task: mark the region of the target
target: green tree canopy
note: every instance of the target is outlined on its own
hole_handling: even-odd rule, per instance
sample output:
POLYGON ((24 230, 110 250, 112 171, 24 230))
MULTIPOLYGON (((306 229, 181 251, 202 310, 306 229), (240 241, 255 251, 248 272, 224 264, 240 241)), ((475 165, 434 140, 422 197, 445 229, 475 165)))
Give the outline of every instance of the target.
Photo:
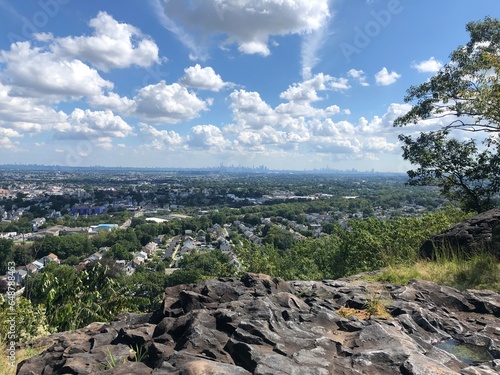
POLYGON ((8 263, 14 261, 14 243, 12 240, 0 238, 0 274, 3 275, 7 272, 8 267, 8 263))
POLYGON ((466 28, 470 35, 470 41, 451 53, 449 62, 434 76, 424 83, 409 88, 405 101, 415 103, 410 111, 395 120, 394 125, 401 126, 432 119, 441 124, 440 128, 421 134, 415 139, 410 135, 400 135, 400 139, 403 143, 403 158, 420 167, 408 172, 411 184, 438 185, 445 196, 452 199, 458 199, 466 209, 482 212, 492 207, 494 199, 500 188, 500 164, 498 159, 500 123, 500 21, 487 16, 483 21, 467 23, 466 28), (450 139, 451 131, 457 129, 477 134, 477 138, 460 142, 455 139, 450 139), (475 144, 482 139, 483 145, 479 147, 475 144))
POLYGON ((415 140, 408 136, 401 136, 400 139, 404 142, 403 151, 404 158, 414 164, 420 165, 417 169, 408 171, 409 183, 413 185, 435 185, 440 187, 442 193, 449 199, 461 202, 464 209, 479 212, 485 211, 495 206, 495 198, 500 188, 500 159, 499 154, 487 149, 479 152, 476 143, 472 140, 461 142, 456 139, 446 139, 447 132, 431 132, 422 134, 415 140))
POLYGON ((230 260, 228 256, 223 253, 218 249, 208 252, 201 252, 185 255, 180 262, 180 268, 186 271, 198 271, 203 275, 209 277, 220 277, 233 276, 236 271, 235 266, 229 263, 230 260))
POLYGON ((264 244, 272 244, 276 248, 282 250, 290 249, 296 242, 295 238, 294 238, 292 233, 283 229, 276 225, 272 225, 265 228, 265 235, 263 241, 264 244))
POLYGON ((466 27, 471 39, 465 46, 461 46, 451 53, 449 62, 433 77, 425 83, 410 87, 405 102, 416 102, 409 112, 395 120, 395 125, 400 126, 418 122, 422 120, 439 117, 447 119, 446 129, 458 128, 473 132, 483 131, 497 135, 499 131, 500 118, 500 21, 487 16, 483 21, 468 23, 466 27))

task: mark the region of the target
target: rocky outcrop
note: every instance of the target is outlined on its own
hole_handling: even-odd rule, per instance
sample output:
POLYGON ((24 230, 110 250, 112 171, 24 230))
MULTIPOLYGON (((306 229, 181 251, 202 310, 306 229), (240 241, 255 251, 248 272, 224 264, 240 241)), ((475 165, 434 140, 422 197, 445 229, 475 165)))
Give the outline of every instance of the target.
POLYGON ((461 222, 444 232, 433 237, 424 243, 421 249, 422 255, 428 258, 432 258, 436 248, 447 247, 452 247, 468 254, 472 254, 478 251, 492 251, 500 259, 500 207, 498 207, 475 216, 465 221, 461 222))
POLYGON ((464 292, 423 281, 415 281, 406 286, 386 285, 350 280, 308 281, 285 282, 265 275, 249 274, 240 279, 210 280, 198 285, 183 285, 167 288, 162 308, 153 314, 145 315, 126 314, 111 323, 94 323, 75 332, 57 334, 45 339, 49 348, 40 355, 18 365, 18 374, 170 374, 185 375, 218 374, 255 374, 259 375, 290 374, 371 374, 402 374, 411 375, 434 374, 496 374, 500 372, 500 296, 494 292, 469 290, 464 292), (367 316, 366 309, 382 303, 389 314, 383 317, 367 316), (443 344, 466 348, 453 354, 443 344))

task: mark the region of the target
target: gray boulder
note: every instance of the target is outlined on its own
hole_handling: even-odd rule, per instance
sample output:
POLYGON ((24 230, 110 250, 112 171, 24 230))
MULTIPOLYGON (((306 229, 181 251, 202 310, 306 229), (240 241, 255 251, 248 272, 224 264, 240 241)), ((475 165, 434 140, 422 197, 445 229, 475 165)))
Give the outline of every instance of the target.
POLYGON ((453 248, 470 255, 480 251, 491 251, 500 259, 500 207, 496 207, 457 224, 446 231, 433 237, 425 242, 421 248, 421 253, 424 257, 433 258, 437 249, 442 249, 453 248))

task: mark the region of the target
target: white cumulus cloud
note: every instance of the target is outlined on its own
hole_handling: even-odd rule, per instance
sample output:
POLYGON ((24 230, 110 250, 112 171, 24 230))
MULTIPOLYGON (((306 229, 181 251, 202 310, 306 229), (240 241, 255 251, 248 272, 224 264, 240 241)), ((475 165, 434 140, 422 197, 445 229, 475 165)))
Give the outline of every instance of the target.
POLYGON ((171 148, 181 145, 183 141, 182 137, 177 133, 171 130, 170 131, 164 130, 159 130, 154 127, 144 123, 140 123, 139 125, 141 133, 147 140, 151 141, 151 148, 162 150, 162 149, 171 148))
POLYGON ((5 150, 15 151, 18 149, 19 143, 19 142, 12 141, 9 137, 4 137, 0 135, 0 149, 5 150))
POLYGON ((190 131, 188 138, 187 144, 191 147, 195 148, 208 149, 214 148, 215 149, 222 149, 229 143, 224 137, 220 129, 213 125, 195 125, 190 131))
POLYGON ((349 89, 351 87, 349 84, 348 79, 341 77, 339 78, 333 78, 331 82, 330 83, 330 87, 334 90, 341 91, 349 89))
POLYGON ((396 72, 395 71, 389 72, 385 66, 384 68, 375 74, 376 83, 379 85, 385 86, 390 85, 396 82, 401 76, 401 75, 396 72))
POLYGON ((52 107, 38 103, 36 99, 10 95, 11 87, 0 83, 0 127, 10 128, 25 134, 32 134, 50 130, 54 125, 65 121, 66 115, 60 111, 58 112, 52 107))
POLYGON ((230 84, 224 82, 219 74, 216 74, 213 68, 207 67, 202 68, 199 64, 184 69, 185 75, 181 78, 179 82, 185 86, 192 87, 197 89, 208 90, 217 92, 230 84))
POLYGON ((145 86, 139 90, 134 98, 136 104, 135 115, 153 120, 159 122, 172 123, 176 123, 182 120, 188 120, 198 117, 201 111, 207 110, 211 102, 209 99, 205 101, 199 98, 193 93, 189 92, 186 88, 177 83, 167 85, 164 80, 157 84, 145 86))
POLYGON ((158 47, 152 39, 142 34, 139 29, 131 25, 124 23, 120 23, 107 13, 100 11, 96 17, 90 20, 89 26, 93 28, 94 32, 92 36, 82 36, 58 38, 53 39, 54 44, 53 49, 56 54, 72 56, 89 62, 100 70, 107 71, 114 68, 124 68, 134 65, 142 67, 147 67, 154 63, 159 63, 158 47))
POLYGON ((233 112, 233 117, 239 125, 245 128, 261 129, 266 125, 276 120, 277 118, 272 108, 261 98, 259 93, 255 92, 250 92, 243 90, 236 90, 231 93, 229 97, 231 101, 230 107, 233 112))
POLYGON ((61 139, 93 139, 100 143, 109 144, 112 138, 124 138, 129 135, 133 134, 133 128, 128 124, 119 116, 113 114, 110 110, 100 111, 83 110, 79 108, 75 108, 71 114, 67 118, 67 122, 53 127, 56 132, 56 138, 61 139))
POLYGON ((311 78, 300 83, 296 83, 292 85, 285 91, 280 94, 280 98, 285 99, 289 101, 296 102, 308 102, 308 103, 320 100, 320 98, 317 94, 317 91, 322 90, 326 90, 326 83, 331 82, 335 79, 331 76, 321 73, 311 78))
POLYGON ((432 57, 427 60, 412 63, 412 68, 416 69, 418 72, 423 73, 435 73, 439 71, 443 66, 442 62, 441 62, 433 57, 432 57))
POLYGON ((11 45, 10 51, 0 51, 0 62, 4 62, 7 66, 3 74, 9 77, 12 87, 11 94, 26 97, 36 97, 45 102, 65 100, 69 97, 76 99, 86 96, 100 95, 104 89, 113 89, 113 84, 109 81, 103 79, 96 70, 76 59, 63 59, 51 52, 38 47, 31 48, 30 42, 19 42, 11 45))
POLYGON ((157 0, 155 4, 162 4, 163 12, 160 17, 163 25, 178 36, 181 41, 189 48, 194 49, 193 53, 198 54, 198 48, 194 47, 196 40, 203 45, 208 39, 217 35, 226 35, 223 44, 238 44, 238 49, 241 53, 270 55, 269 42, 270 37, 274 35, 301 34, 309 33, 321 28, 329 17, 328 0, 246 0, 242 1, 226 0, 193 0, 189 1, 181 0, 157 0))

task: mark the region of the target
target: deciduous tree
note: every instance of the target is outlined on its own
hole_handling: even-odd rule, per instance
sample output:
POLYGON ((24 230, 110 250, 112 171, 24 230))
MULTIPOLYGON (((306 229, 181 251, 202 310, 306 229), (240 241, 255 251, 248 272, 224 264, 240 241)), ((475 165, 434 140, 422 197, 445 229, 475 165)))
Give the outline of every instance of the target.
POLYGON ((433 184, 439 186, 444 194, 451 198, 457 199, 468 209, 480 212, 489 209, 493 204, 493 200, 500 188, 500 164, 498 158, 500 143, 500 21, 487 16, 483 21, 467 23, 466 28, 470 35, 470 41, 451 53, 449 62, 434 76, 424 83, 409 88, 405 101, 415 103, 410 111, 395 120, 394 125, 401 126, 433 119, 440 123, 440 128, 421 134, 415 139, 408 135, 401 135, 400 139, 403 143, 403 158, 420 167, 408 172, 411 184, 433 184), (461 142, 455 139, 450 139, 451 131, 457 129, 474 133, 475 138, 461 142), (484 145, 477 145, 481 140, 484 145))

